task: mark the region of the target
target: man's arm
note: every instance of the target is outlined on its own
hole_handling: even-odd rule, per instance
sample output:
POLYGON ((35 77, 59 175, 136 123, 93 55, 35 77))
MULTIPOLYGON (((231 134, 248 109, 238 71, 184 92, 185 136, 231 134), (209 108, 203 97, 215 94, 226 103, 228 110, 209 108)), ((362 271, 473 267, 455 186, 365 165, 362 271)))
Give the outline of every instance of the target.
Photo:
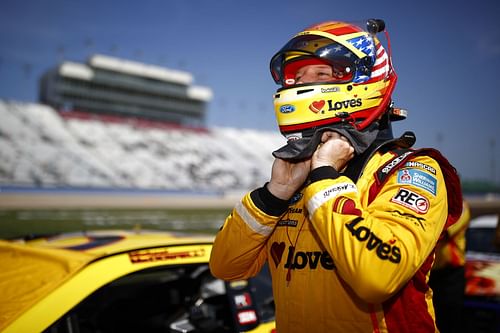
POLYGON ((282 200, 276 197, 265 186, 246 195, 236 206, 218 233, 214 242, 210 260, 210 268, 214 276, 227 280, 245 279, 256 275, 267 259, 266 243, 281 215, 286 211, 288 204, 286 200, 282 200))
MULTIPOLYGON (((310 219, 322 242, 333 258, 339 274, 361 298, 369 302, 380 303, 399 290, 408 280, 414 276, 431 254, 446 222, 448 210, 446 185, 438 163, 430 157, 420 156, 413 160, 428 165, 436 170, 436 175, 428 175, 435 179, 435 188, 424 188, 411 182, 403 183, 399 182, 397 172, 392 174, 373 201, 364 209, 357 187, 349 178, 342 176, 332 168, 326 167, 315 169, 311 174, 312 183, 305 189, 305 199, 310 219)), ((421 175, 425 175, 424 170, 419 170, 421 175)))

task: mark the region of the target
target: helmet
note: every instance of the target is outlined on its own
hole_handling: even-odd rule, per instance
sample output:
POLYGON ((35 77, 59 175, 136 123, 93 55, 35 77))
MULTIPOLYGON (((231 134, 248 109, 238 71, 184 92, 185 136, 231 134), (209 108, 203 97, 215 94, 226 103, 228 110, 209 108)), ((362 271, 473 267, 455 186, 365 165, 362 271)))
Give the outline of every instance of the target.
POLYGON ((385 31, 385 22, 376 18, 365 21, 364 27, 351 23, 329 21, 312 26, 297 34, 278 52, 271 58, 270 69, 274 81, 281 86, 274 96, 275 115, 281 132, 289 139, 310 136, 319 128, 340 124, 350 125, 360 132, 375 122, 390 109, 392 92, 398 79, 392 65, 390 56, 376 36, 378 32, 385 31), (308 64, 325 64, 331 66, 333 79, 326 82, 304 83, 295 83, 295 76, 298 69, 308 64))

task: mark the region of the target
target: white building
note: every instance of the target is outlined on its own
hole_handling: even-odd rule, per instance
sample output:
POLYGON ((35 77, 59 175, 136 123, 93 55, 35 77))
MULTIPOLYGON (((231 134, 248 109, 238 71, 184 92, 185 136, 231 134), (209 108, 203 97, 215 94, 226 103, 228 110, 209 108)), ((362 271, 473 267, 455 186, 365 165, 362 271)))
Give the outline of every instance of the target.
POLYGON ((51 106, 60 111, 75 111, 143 118, 166 121, 185 126, 201 127, 205 125, 206 111, 206 104, 212 99, 212 92, 209 88, 193 85, 193 78, 190 73, 102 55, 93 55, 86 63, 64 62, 54 69, 50 70, 43 75, 40 84, 40 101, 51 106))

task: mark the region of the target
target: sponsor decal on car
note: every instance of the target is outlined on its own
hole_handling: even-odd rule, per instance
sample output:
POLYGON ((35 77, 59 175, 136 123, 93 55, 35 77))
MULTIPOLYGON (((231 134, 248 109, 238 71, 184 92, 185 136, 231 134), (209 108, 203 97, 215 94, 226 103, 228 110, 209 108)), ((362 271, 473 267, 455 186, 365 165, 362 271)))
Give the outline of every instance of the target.
POLYGON ((172 260, 177 259, 184 258, 201 257, 205 256, 205 249, 199 247, 199 249, 184 251, 172 251, 168 249, 161 249, 141 250, 133 251, 129 253, 129 258, 132 264, 138 263, 151 262, 172 260))
POLYGON ((238 323, 238 324, 242 325, 246 325, 257 322, 257 315, 255 311, 253 310, 245 310, 237 313, 238 323))
POLYGON ((246 293, 235 295, 234 298, 234 302, 237 308, 241 308, 248 307, 252 305, 252 302, 250 294, 248 292, 244 292, 246 293))
POLYGON ((229 283, 229 287, 232 289, 239 290, 246 288, 248 285, 248 281, 246 280, 238 280, 234 281, 230 281, 229 283))

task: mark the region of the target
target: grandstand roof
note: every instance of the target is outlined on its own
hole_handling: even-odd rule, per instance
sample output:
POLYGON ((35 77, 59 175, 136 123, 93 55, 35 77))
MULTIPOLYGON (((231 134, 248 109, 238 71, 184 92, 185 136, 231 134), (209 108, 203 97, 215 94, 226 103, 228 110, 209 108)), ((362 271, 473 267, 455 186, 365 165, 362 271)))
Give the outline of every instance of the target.
POLYGON ((144 78, 157 80, 187 86, 187 93, 190 98, 202 101, 209 101, 213 98, 213 94, 211 88, 200 86, 192 86, 193 78, 190 73, 142 63, 113 57, 104 55, 96 54, 89 58, 87 64, 78 63, 67 61, 63 62, 58 68, 59 74, 63 76, 88 81, 93 79, 95 74, 94 69, 101 69, 144 78))
POLYGON ((96 54, 89 58, 88 63, 91 67, 109 70, 126 74, 144 77, 169 82, 178 83, 184 85, 188 85, 192 83, 193 79, 192 75, 190 73, 142 63, 129 60, 126 60, 108 56, 96 54))

